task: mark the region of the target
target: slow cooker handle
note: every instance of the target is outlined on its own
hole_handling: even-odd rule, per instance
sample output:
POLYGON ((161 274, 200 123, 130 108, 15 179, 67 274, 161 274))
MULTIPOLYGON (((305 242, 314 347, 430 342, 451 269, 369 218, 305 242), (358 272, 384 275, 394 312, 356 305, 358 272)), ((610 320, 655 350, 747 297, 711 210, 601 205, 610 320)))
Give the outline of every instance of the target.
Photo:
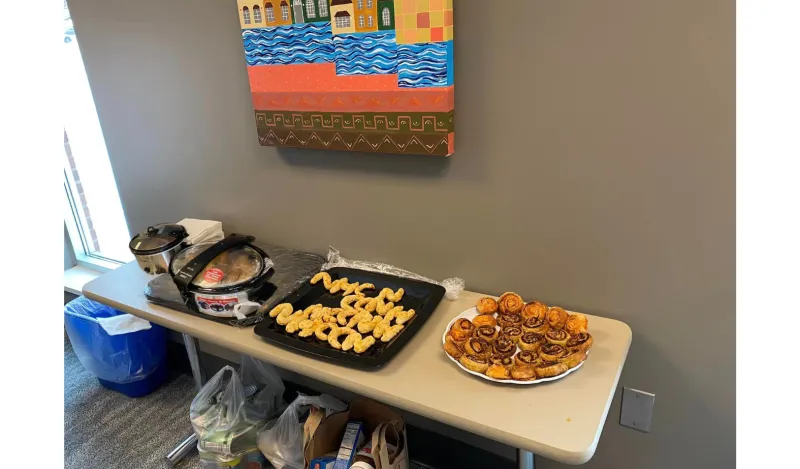
POLYGON ((256 237, 236 234, 231 234, 222 240, 216 243, 201 253, 189 262, 179 271, 172 278, 185 300, 189 297, 189 285, 195 278, 213 259, 226 250, 253 242, 256 237))

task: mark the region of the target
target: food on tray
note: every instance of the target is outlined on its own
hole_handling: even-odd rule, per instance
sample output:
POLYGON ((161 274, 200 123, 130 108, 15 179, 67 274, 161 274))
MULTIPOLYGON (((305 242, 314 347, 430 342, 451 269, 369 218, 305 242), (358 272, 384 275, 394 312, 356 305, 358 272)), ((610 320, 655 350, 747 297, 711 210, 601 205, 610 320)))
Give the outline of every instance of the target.
POLYGON ((524 332, 533 332, 541 334, 545 334, 549 328, 549 325, 544 318, 536 317, 531 317, 524 320, 522 327, 524 332))
POLYGON ((293 306, 289 303, 283 303, 276 306, 269 312, 269 316, 273 318, 277 316, 288 316, 292 314, 293 310, 293 306))
POLYGON ((372 346, 375 342, 375 338, 372 336, 368 336, 360 340, 354 342, 354 346, 353 351, 359 354, 364 352, 372 346))
POLYGON ((313 276, 310 282, 313 285, 317 284, 321 279, 326 290, 330 290, 332 286, 332 280, 330 274, 326 272, 320 272, 313 276))
POLYGON ((512 368, 510 373, 513 379, 522 381, 535 379, 537 375, 533 366, 529 365, 519 365, 515 364, 512 368))
POLYGON ((559 307, 555 306, 549 309, 546 319, 550 327, 554 329, 562 329, 566 323, 569 315, 565 310, 559 307))
POLYGON ((358 285, 358 286, 355 290, 355 294, 359 295, 360 296, 365 296, 364 290, 375 289, 375 285, 371 283, 365 283, 358 285))
POLYGON ((396 292, 389 288, 385 288, 380 291, 379 298, 388 300, 392 302, 399 302, 402 298, 404 294, 404 288, 399 288, 396 292))
POLYGON ((316 328, 314 334, 317 339, 323 341, 327 342, 328 336, 329 335, 325 332, 331 329, 336 326, 333 324, 328 322, 324 322, 320 327, 316 328))
POLYGON ((477 316, 473 319, 473 323, 476 327, 485 326, 489 326, 493 327, 497 325, 497 321, 493 315, 489 314, 483 314, 477 316))
POLYGON ((343 308, 337 315, 337 321, 340 326, 344 326, 348 323, 348 318, 357 314, 358 311, 352 308, 346 309, 343 308))
POLYGON ((552 362, 546 362, 535 368, 535 373, 537 378, 544 378, 557 376, 566 372, 568 369, 567 365, 562 363, 552 362))
POLYGON ((526 303, 521 312, 521 314, 525 320, 534 317, 538 318, 545 319, 548 308, 545 304, 537 301, 526 303))
POLYGON ((519 365, 527 365, 536 366, 541 363, 541 359, 536 352, 528 351, 521 351, 514 356, 514 364, 519 365))
POLYGON ((567 354, 567 350, 564 346, 556 344, 547 343, 541 346, 538 351, 539 355, 543 361, 548 362, 554 362, 559 360, 559 359, 567 354))
POLYGON ((490 343, 495 341, 499 335, 499 332, 496 327, 492 326, 480 326, 475 329, 474 336, 475 337, 483 339, 490 343))
POLYGON ((464 344, 464 348, 467 353, 470 354, 487 357, 492 354, 492 345, 487 341, 481 338, 474 337, 467 340, 464 344))
POLYGON ((347 295, 341 300, 340 304, 341 308, 346 309, 353 308, 352 304, 362 299, 357 295, 347 295))
POLYGON ((574 335, 581 332, 588 332, 588 319, 585 315, 578 313, 569 315, 565 325, 566 330, 570 335, 574 335))
POLYGON ((444 348, 447 354, 457 359, 463 355, 465 351, 464 352, 463 342, 461 343, 456 342, 451 336, 447 336, 444 344, 444 348))
POLYGON ((515 345, 516 345, 524 332, 520 327, 514 326, 508 326, 510 327, 505 327, 500 330, 500 337, 507 337, 513 341, 515 345))
POLYGON ((500 327, 504 327, 515 326, 521 327, 523 320, 522 316, 518 314, 506 313, 500 313, 497 318, 497 322, 500 327))
POLYGON ((545 337, 548 343, 556 344, 560 345, 565 346, 570 336, 566 331, 558 329, 551 329, 546 332, 545 337))
MULTIPOLYGON (((396 335, 400 333, 404 327, 404 326, 400 324, 396 324, 385 329, 381 337, 380 336, 381 341, 385 343, 391 341, 396 335)), ((374 332, 373 335, 374 337, 374 332)))
POLYGON ((414 309, 411 309, 407 311, 399 311, 395 318, 395 323, 401 325, 409 321, 414 317, 416 313, 414 309))
POLYGON ((385 303, 382 298, 379 297, 377 300, 376 307, 375 311, 382 316, 386 314, 395 307, 395 304, 392 302, 385 303))
POLYGON ((359 286, 359 282, 356 282, 351 284, 343 285, 342 289, 345 296, 351 295, 356 291, 359 286))
POLYGON ((558 360, 564 364, 570 369, 576 367, 581 363, 586 360, 587 356, 585 351, 579 350, 575 350, 577 351, 568 352, 568 354, 558 360))
POLYGON ((516 353, 517 349, 516 342, 505 336, 501 336, 496 339, 492 345, 493 351, 496 355, 497 354, 512 356, 516 353))
POLYGON ((484 315, 497 313, 498 309, 498 304, 496 300, 490 297, 484 297, 479 299, 476 305, 476 308, 479 314, 484 315))
POLYGON ((328 342, 330 346, 338 350, 342 348, 342 345, 339 340, 339 336, 347 334, 348 335, 355 332, 357 332, 350 328, 344 327, 333 326, 328 334, 328 342))
POLYGON ((478 300, 475 308, 479 314, 472 319, 462 318, 455 320, 445 336, 444 351, 469 370, 484 374, 490 378, 501 380, 529 381, 558 376, 579 365, 587 359, 588 351, 593 344, 593 338, 588 332, 588 317, 579 313, 569 313, 561 307, 550 307, 538 301, 532 301, 526 304, 518 294, 507 291, 496 301, 489 297, 483 297, 478 300))
POLYGON ((367 319, 363 319, 357 323, 357 327, 358 331, 363 334, 369 333, 373 331, 377 325, 381 323, 384 319, 377 315, 367 319))
POLYGON ((517 314, 522 310, 524 306, 524 302, 521 297, 517 294, 512 292, 506 292, 499 298, 498 303, 498 309, 500 313, 504 313, 517 314))
POLYGON ((345 277, 339 279, 332 282, 329 291, 332 295, 333 294, 337 293, 345 288, 348 284, 348 279, 345 277))
POLYGON ((541 334, 536 333, 532 332, 524 333, 523 334, 518 341, 518 345, 521 350, 537 351, 542 345, 546 343, 546 338, 541 334))
POLYGON ((492 378, 497 379, 507 379, 510 377, 510 373, 509 368, 499 364, 491 364, 486 371, 486 375, 492 378))
POLYGON ((593 337, 588 333, 582 332, 577 334, 570 337, 567 342, 566 345, 568 349, 573 351, 578 350, 588 351, 591 347, 593 343, 593 337))
POLYGON ((469 353, 465 353, 459 358, 459 362, 468 369, 480 373, 486 372, 489 367, 488 357, 476 355, 469 353))

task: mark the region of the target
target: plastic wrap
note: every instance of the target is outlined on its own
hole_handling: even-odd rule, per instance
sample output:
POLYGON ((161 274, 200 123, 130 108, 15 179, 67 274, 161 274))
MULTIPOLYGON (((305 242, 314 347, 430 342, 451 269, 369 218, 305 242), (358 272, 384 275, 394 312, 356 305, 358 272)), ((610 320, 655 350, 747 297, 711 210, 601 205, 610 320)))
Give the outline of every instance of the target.
POLYGON ((131 383, 145 379, 152 374, 162 365, 166 356, 167 334, 166 329, 153 323, 149 329, 110 335, 105 331, 101 323, 102 319, 128 315, 113 308, 81 296, 64 306, 65 326, 72 346, 79 360, 86 369, 100 379, 119 384, 131 383))
POLYGON ((303 421, 302 417, 312 405, 325 410, 326 417, 332 413, 346 410, 347 405, 341 401, 328 395, 310 396, 299 394, 298 396, 279 418, 258 435, 258 448, 276 469, 305 469, 303 446, 303 421))
POLYGON ((328 253, 326 263, 322 266, 321 270, 328 270, 335 267, 344 267, 365 270, 405 278, 422 281, 442 286, 446 289, 445 298, 449 300, 456 300, 465 287, 465 283, 463 279, 455 277, 445 279, 440 282, 431 279, 392 265, 382 263, 350 260, 341 256, 339 251, 330 246, 328 253))
POLYGON ((192 401, 190 408, 190 419, 198 439, 198 449, 203 452, 205 458, 227 463, 255 449, 258 431, 265 426, 268 419, 278 414, 285 406, 282 396, 285 388, 274 367, 243 355, 241 373, 229 366, 225 366, 204 385, 192 401))

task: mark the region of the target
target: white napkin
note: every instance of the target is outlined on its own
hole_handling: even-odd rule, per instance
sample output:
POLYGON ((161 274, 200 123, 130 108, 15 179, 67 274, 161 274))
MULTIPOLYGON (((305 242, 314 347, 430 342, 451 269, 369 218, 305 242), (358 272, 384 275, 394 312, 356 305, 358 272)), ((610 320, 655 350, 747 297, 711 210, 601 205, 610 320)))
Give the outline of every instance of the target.
POLYGON ((222 227, 222 223, 218 221, 208 220, 204 220, 185 218, 177 223, 186 229, 188 236, 184 241, 188 244, 195 244, 221 241, 224 237, 224 233, 222 227))
POLYGON ((97 321, 109 336, 113 336, 131 333, 143 330, 151 329, 151 324, 147 321, 138 317, 128 314, 122 314, 122 315, 106 318, 98 318, 97 321))

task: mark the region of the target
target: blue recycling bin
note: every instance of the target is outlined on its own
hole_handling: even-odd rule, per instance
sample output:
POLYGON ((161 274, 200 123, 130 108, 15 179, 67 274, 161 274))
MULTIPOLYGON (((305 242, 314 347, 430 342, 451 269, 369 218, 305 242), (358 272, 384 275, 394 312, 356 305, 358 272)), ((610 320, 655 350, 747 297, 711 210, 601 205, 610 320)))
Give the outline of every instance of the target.
POLYGON ((89 371, 96 376, 102 385, 131 397, 139 397, 149 394, 161 385, 167 377, 166 350, 168 337, 166 329, 156 324, 152 324, 150 329, 113 335, 109 335, 98 320, 126 314, 113 308, 81 296, 66 304, 64 309, 66 330, 73 348, 81 364, 89 371))

